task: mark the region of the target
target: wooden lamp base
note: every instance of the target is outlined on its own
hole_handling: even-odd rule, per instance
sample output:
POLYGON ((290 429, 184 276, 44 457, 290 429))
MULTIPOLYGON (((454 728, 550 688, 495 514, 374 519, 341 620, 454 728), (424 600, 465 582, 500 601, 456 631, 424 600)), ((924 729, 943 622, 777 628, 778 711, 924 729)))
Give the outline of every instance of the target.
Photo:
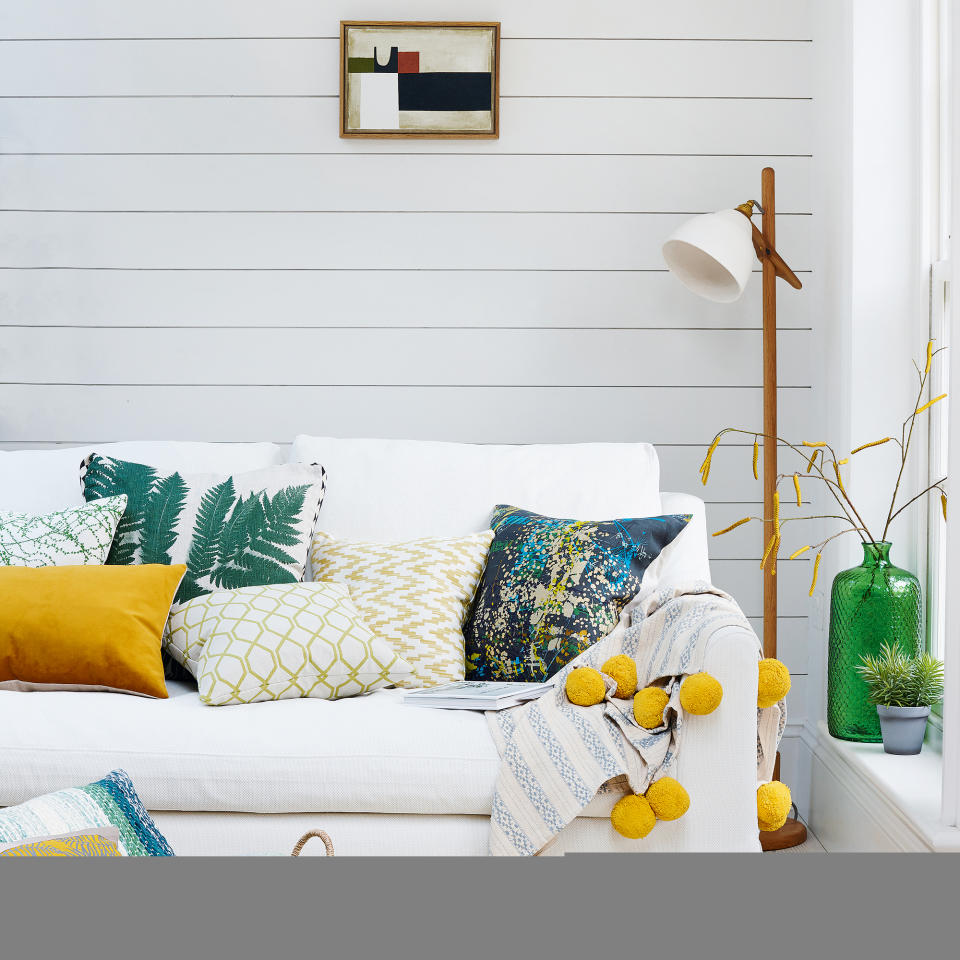
MULTIPOLYGON (((764 852, 787 849, 803 844, 807 838, 807 830, 804 824, 797 818, 790 817, 778 831, 759 831, 761 847, 764 852)), ((780 780, 780 755, 779 750, 776 756, 772 780, 780 780)), ((796 806, 792 806, 791 811, 796 810, 796 806)))
POLYGON ((804 824, 796 819, 788 819, 782 828, 776 831, 761 831, 759 835, 763 852, 787 849, 803 844, 807 838, 807 830, 804 824))

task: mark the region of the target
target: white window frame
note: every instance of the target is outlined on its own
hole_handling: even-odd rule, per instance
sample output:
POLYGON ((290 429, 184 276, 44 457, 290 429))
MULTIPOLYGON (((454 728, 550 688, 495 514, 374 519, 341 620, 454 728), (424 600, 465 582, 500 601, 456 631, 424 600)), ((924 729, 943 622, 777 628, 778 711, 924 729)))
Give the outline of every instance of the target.
MULTIPOLYGON (((946 682, 943 710, 942 789, 941 823, 954 831, 960 826, 960 596, 955 588, 948 589, 945 599, 946 616, 943 642, 946 682)), ((950 101, 945 110, 944 135, 948 138, 951 152, 947 172, 950 194, 950 227, 960 224, 960 123, 956 116, 956 109, 960 104, 960 70, 952 70, 951 65, 960 61, 960 16, 949 17, 949 5, 944 3, 942 13, 948 17, 941 31, 949 44, 945 67, 948 79, 944 88, 950 101)), ((955 521, 945 526, 947 582, 955 586, 960 580, 960 526, 955 521)), ((951 444, 947 463, 954 476, 960 471, 960 418, 954 418, 954 423, 947 425, 951 444)), ((960 350, 951 350, 948 355, 949 381, 952 390, 960 389, 960 350)), ((960 330, 960 297, 951 297, 949 303, 949 324, 952 331, 960 330)), ((954 288, 960 280, 960 270, 955 259, 949 269, 949 282, 954 288)))
MULTIPOLYGON (((950 0, 925 0, 922 11, 922 168, 923 213, 921 227, 921 256, 929 266, 928 302, 929 336, 937 348, 950 346, 950 196, 951 192, 950 93, 950 0)), ((945 632, 946 562, 946 541, 940 498, 935 493, 928 498, 924 533, 926 537, 926 646, 935 656, 942 657, 945 632)), ((927 423, 926 483, 931 483, 947 474, 948 452, 948 399, 931 409, 927 423)), ((932 367, 929 397, 947 392, 949 352, 932 367)))

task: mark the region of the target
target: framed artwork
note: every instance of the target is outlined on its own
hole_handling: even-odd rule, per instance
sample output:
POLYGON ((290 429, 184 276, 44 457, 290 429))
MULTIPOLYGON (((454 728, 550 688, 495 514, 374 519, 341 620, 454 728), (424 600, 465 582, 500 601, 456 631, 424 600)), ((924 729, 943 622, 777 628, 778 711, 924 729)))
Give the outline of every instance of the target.
POLYGON ((390 22, 341 21, 340 42, 340 137, 497 138, 499 130, 499 65, 500 23, 494 22, 390 22))

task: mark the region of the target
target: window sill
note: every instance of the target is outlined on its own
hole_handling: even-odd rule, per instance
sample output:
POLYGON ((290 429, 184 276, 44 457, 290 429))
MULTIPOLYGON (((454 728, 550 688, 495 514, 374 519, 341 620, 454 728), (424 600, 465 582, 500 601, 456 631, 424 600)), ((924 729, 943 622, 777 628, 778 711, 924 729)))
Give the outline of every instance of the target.
POLYGON ((936 744, 926 743, 920 755, 905 757, 886 754, 881 744, 863 744, 835 739, 829 735, 825 721, 818 724, 818 741, 814 753, 812 824, 814 831, 827 850, 960 850, 960 831, 941 825, 942 759, 936 744))

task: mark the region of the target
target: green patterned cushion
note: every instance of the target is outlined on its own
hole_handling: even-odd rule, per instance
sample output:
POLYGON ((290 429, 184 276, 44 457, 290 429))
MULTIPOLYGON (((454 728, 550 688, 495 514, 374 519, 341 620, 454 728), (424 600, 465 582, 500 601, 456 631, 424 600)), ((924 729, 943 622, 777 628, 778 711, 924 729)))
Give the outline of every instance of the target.
POLYGON ((40 516, 0 512, 0 566, 20 566, 33 567, 79 565, 101 565, 105 562, 119 522, 127 505, 127 497, 121 494, 40 516))
POLYGON ((185 563, 188 569, 175 599, 178 604, 207 592, 262 584, 296 582, 302 579, 313 527, 324 495, 325 471, 318 465, 288 464, 230 476, 170 473, 163 474, 151 466, 90 454, 80 469, 85 499, 89 500, 124 492, 129 500, 106 563, 120 565, 185 563))
POLYGON ((92 827, 116 827, 119 833, 119 850, 123 856, 173 856, 173 851, 144 807, 127 773, 118 768, 102 779, 79 788, 70 788, 47 794, 21 804, 0 810, 0 843, 13 843, 34 837, 83 830, 92 827))
POLYGON ((170 617, 166 642, 168 651, 197 676, 200 699, 207 704, 222 705, 307 697, 332 700, 368 692, 409 679, 412 667, 368 629, 345 587, 342 583, 325 582, 251 587, 199 596, 180 606, 170 617))

